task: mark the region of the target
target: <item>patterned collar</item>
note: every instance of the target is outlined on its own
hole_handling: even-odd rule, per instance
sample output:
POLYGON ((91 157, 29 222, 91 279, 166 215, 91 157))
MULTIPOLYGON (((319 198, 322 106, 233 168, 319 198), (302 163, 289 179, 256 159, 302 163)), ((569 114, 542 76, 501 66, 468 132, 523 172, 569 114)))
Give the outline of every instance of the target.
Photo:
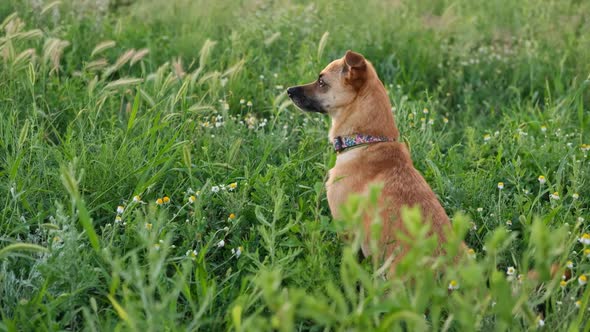
POLYGON ((350 148, 358 146, 372 143, 385 142, 394 142, 396 139, 383 136, 375 136, 359 134, 353 134, 355 135, 340 136, 334 137, 333 143, 334 149, 336 153, 340 153, 350 148))

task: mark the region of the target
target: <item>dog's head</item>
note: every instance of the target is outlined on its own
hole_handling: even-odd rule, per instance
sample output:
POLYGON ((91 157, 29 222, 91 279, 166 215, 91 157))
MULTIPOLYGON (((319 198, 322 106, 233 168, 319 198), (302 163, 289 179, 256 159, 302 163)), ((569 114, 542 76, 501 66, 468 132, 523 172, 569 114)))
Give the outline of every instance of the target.
POLYGON ((350 51, 347 51, 344 57, 330 63, 319 75, 317 80, 309 84, 298 86, 288 88, 287 93, 294 103, 300 108, 305 111, 324 113, 331 114, 333 111, 351 104, 356 98, 362 88, 365 84, 372 70, 369 64, 361 54, 350 51))

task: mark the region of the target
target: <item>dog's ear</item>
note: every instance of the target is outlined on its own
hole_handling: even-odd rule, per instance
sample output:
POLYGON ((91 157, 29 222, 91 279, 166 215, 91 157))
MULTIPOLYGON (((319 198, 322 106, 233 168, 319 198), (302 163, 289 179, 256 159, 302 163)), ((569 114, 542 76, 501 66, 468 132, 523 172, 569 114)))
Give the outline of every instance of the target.
POLYGON ((346 74, 346 79, 347 83, 353 86, 358 89, 364 84, 366 77, 367 64, 365 58, 361 54, 348 50, 344 57, 344 63, 343 70, 346 74))

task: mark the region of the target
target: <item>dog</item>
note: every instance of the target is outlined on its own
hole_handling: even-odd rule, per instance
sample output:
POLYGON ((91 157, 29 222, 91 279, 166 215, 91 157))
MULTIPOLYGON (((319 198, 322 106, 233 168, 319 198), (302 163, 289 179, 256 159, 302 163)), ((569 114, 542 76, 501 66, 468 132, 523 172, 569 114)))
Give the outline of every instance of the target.
POLYGON ((295 105, 304 111, 315 112, 329 115, 331 119, 329 138, 337 154, 335 166, 329 171, 329 178, 326 184, 327 196, 333 219, 340 219, 340 208, 347 200, 351 194, 366 194, 372 184, 381 183, 383 187, 378 204, 381 218, 383 222, 381 234, 378 241, 378 253, 372 253, 369 244, 371 223, 374 218, 365 217, 363 223, 365 237, 361 246, 362 253, 366 257, 375 254, 385 258, 395 255, 389 272, 395 271, 395 266, 409 249, 409 244, 399 241, 399 231, 405 232, 401 212, 402 206, 417 206, 421 210, 423 221, 430 224, 430 235, 438 238, 439 248, 435 254, 441 254, 442 246, 451 227, 447 214, 433 191, 419 172, 415 169, 408 149, 405 143, 399 141, 399 132, 393 116, 391 104, 386 90, 372 64, 360 54, 348 50, 344 57, 331 62, 319 75, 316 81, 308 84, 287 88, 287 94, 295 105))

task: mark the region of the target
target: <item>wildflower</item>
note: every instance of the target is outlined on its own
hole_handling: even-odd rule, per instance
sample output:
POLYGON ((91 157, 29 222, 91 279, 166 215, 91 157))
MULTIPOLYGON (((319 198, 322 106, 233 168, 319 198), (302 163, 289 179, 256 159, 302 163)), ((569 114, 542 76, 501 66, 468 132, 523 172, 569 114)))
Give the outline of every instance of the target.
POLYGON ((561 280, 560 282, 560 286, 562 289, 566 289, 565 288, 567 285, 567 281, 563 280, 561 280))
POLYGON ((58 236, 54 236, 52 240, 54 242, 58 243, 62 242, 62 239, 58 236))
POLYGON ((590 150, 590 144, 582 144, 580 148, 583 152, 586 152, 590 150))
POLYGON ((232 254, 236 256, 236 258, 239 258, 243 250, 242 246, 240 246, 236 248, 231 250, 232 254))
POLYGON ((469 257, 469 258, 474 259, 476 258, 476 253, 474 249, 470 248, 467 251, 467 253, 469 257))
POLYGON ((525 277, 521 274, 520 273, 517 277, 518 282, 521 283, 523 282, 524 278, 525 277))
POLYGON ((230 231, 229 230, 229 226, 228 228, 227 226, 222 229, 222 230, 226 232, 230 231))
POLYGON ((141 199, 139 195, 135 195, 133 198, 133 202, 136 203, 142 202, 141 201, 141 199))
POLYGON ((588 279, 586 275, 580 275, 578 278, 578 283, 581 285, 585 285, 587 283, 588 279))
POLYGON ((170 203, 170 198, 168 196, 164 196, 163 199, 163 203, 167 204, 170 203))
POLYGON ((473 222, 471 222, 471 229, 472 231, 476 231, 478 229, 477 225, 473 222))
POLYGON ((540 126, 542 127, 540 128, 543 133, 545 133, 547 131, 547 127, 543 125, 544 126, 540 126))
POLYGON ((219 186, 213 186, 212 185, 211 190, 213 193, 218 193, 220 190, 219 186))
POLYGON ((498 189, 502 190, 503 188, 504 190, 504 184, 503 182, 499 182, 497 185, 498 189))
POLYGON ((429 112, 430 111, 426 108, 424 108, 423 111, 424 114, 428 114, 429 112))
POLYGON ((446 124, 449 122, 449 119, 445 117, 443 119, 443 123, 446 124))
POLYGON ((514 267, 510 266, 509 268, 508 266, 506 273, 508 276, 512 276, 516 273, 516 269, 514 267))
POLYGON ((575 304, 576 308, 581 308, 582 303, 581 300, 577 300, 576 302, 575 300, 575 304))
POLYGON ((573 262, 571 261, 567 261, 566 263, 566 267, 570 269, 574 268, 573 267, 573 262))
POLYGON ((121 216, 117 215, 115 218, 115 223, 118 224, 122 222, 122 220, 121 216))
POLYGON ((236 217, 237 216, 233 213, 231 213, 228 218, 230 220, 234 220, 236 217))
POLYGON ((253 105, 254 104, 250 101, 249 101, 245 104, 249 107, 252 107, 253 105))
POLYGON ((574 193, 573 195, 572 193, 572 198, 575 200, 579 199, 579 194, 578 193, 574 193))
POLYGON ((585 219, 582 217, 578 217, 577 220, 577 222, 581 223, 584 222, 585 219))
POLYGON ((190 204, 191 203, 194 203, 196 201, 196 197, 193 195, 191 195, 188 200, 190 204))
POLYGON ((156 201, 157 206, 158 205, 162 205, 163 203, 163 202, 162 198, 158 198, 156 201))
POLYGON ((580 242, 585 245, 590 245, 590 234, 586 233, 585 233, 577 240, 580 242))
POLYGON ((459 289, 459 285, 457 281, 455 280, 451 280, 448 286, 448 290, 452 291, 455 290, 459 289))
POLYGON ((152 229, 152 225, 153 227, 152 223, 147 223, 146 222, 145 227, 148 231, 151 231, 152 229))
POLYGON ((483 137, 484 142, 486 142, 490 140, 491 140, 491 135, 487 134, 486 133, 483 137))
POLYGON ((510 220, 508 220, 505 222, 507 227, 511 227, 512 225, 512 221, 510 220))
POLYGON ((116 209, 117 214, 123 214, 124 210, 124 207, 122 206, 117 206, 117 211, 116 209))
POLYGON ((282 85, 277 85, 274 87, 278 90, 283 90, 284 88, 284 86, 282 85))
POLYGON ((239 103, 243 105, 243 103, 244 105, 246 101, 244 100, 246 99, 240 99, 239 103))
POLYGON ((228 185, 229 189, 229 191, 232 191, 236 189, 237 187, 237 182, 234 182, 228 185))
POLYGON ((193 258, 191 259, 196 259, 197 255, 198 255, 198 251, 196 250, 187 250, 186 255, 188 257, 193 258))
POLYGON ((559 193, 557 192, 555 192, 549 195, 550 199, 557 200, 561 199, 560 198, 559 193))
POLYGON ((590 250, 588 247, 586 250, 585 248, 583 252, 586 257, 590 259, 590 250))
POLYGON ((217 243, 217 247, 220 248, 224 247, 225 246, 225 242, 223 239, 221 240, 217 243))
POLYGON ((483 208, 482 207, 478 207, 477 209, 478 210, 476 211, 481 213, 483 210, 483 208))
POLYGON ((219 185, 219 186, 222 191, 225 191, 227 189, 226 185, 223 184, 219 185))
POLYGON ((161 244, 157 243, 155 244, 154 245, 154 249, 158 251, 160 249, 160 245, 161 244))
POLYGON ((546 178, 542 175, 541 174, 538 178, 539 183, 542 185, 546 183, 546 178))
POLYGON ((537 326, 539 327, 543 327, 545 324, 544 320, 540 317, 542 316, 538 316, 537 319, 537 326))

